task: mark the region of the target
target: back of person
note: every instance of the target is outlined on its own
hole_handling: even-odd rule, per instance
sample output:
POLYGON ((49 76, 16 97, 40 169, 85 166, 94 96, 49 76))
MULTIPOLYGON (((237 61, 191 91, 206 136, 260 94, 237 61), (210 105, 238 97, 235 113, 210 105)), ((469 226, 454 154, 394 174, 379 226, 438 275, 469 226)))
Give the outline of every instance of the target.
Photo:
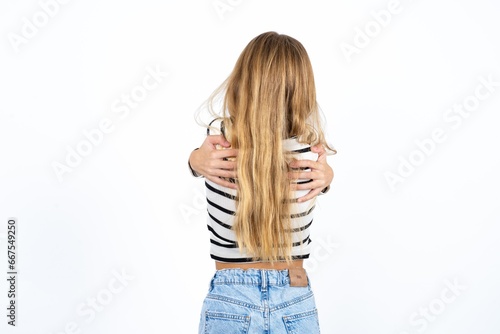
POLYGON ((316 197, 300 203, 295 200, 304 193, 294 189, 294 184, 308 182, 311 178, 290 179, 290 163, 295 159, 317 159, 318 155, 310 150, 312 145, 320 144, 336 153, 326 142, 320 120, 312 68, 305 48, 294 38, 274 32, 266 32, 252 39, 240 55, 230 76, 211 96, 208 104, 210 112, 221 123, 208 125, 208 134, 219 130, 239 154, 230 158, 236 162, 236 177, 228 180, 237 184, 237 189, 222 186, 210 180, 205 179, 207 202, 207 226, 210 237, 210 257, 216 261, 216 271, 210 282, 200 315, 199 333, 319 333, 319 318, 309 276, 303 267, 303 260, 309 257, 311 244, 310 231, 312 226, 316 197), (220 94, 223 94, 222 113, 215 112, 213 107, 220 94))
MULTIPOLYGON (((234 263, 243 263, 262 262, 254 260, 249 253, 238 248, 236 235, 232 229, 236 210, 237 191, 227 187, 221 186, 210 180, 205 180, 208 216, 207 221, 207 226, 210 233, 210 257, 216 261, 234 263)), ((310 235, 310 228, 313 222, 313 212, 315 207, 316 197, 300 203, 292 202, 290 215, 292 235, 292 259, 305 259, 309 257, 311 240, 310 235)), ((311 145, 298 142, 296 136, 283 141, 283 151, 295 159, 300 160, 304 159, 317 160, 318 154, 311 151, 311 145)), ((223 134, 222 119, 216 119, 209 124, 218 128, 218 132, 209 127, 208 135, 214 135, 223 134)), ((293 193, 292 201, 304 196, 309 190, 298 190, 293 193)), ((304 183, 311 182, 311 179, 296 179, 295 183, 304 183)), ((300 169, 305 172, 311 169, 300 169)), ((283 257, 280 261, 286 261, 283 257)), ((235 182, 232 178, 230 181, 235 182)))

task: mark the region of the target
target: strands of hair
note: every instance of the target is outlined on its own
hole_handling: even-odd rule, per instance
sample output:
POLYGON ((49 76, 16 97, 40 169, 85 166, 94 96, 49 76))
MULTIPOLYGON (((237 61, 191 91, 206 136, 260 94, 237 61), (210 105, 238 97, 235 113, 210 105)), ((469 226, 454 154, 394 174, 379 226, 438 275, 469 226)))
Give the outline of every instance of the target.
POLYGON ((261 34, 250 41, 240 55, 231 74, 213 93, 207 101, 210 114, 223 119, 226 139, 230 142, 232 147, 238 149, 237 170, 238 198, 233 229, 237 237, 240 250, 244 249, 258 261, 272 262, 285 260, 289 263, 292 259, 291 254, 292 243, 290 229, 291 221, 290 214, 291 196, 290 181, 288 177, 290 157, 283 149, 283 140, 296 136, 299 142, 314 145, 321 142, 327 150, 337 153, 326 141, 322 127, 316 95, 313 71, 307 52, 301 43, 292 37, 271 31, 261 34), (220 114, 214 108, 215 103, 223 110, 220 114))

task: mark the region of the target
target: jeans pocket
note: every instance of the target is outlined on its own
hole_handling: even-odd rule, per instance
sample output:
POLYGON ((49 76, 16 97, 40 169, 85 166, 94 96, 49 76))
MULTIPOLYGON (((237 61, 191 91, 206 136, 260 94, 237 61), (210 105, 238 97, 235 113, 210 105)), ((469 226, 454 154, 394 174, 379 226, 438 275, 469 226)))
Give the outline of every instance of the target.
POLYGON ((205 311, 205 334, 219 334, 223 333, 240 334, 247 334, 250 322, 250 315, 232 314, 223 312, 219 312, 205 311))
POLYGON ((288 334, 300 334, 304 333, 313 334, 319 334, 320 332, 317 308, 312 309, 312 310, 304 312, 288 315, 283 316, 283 320, 288 334))

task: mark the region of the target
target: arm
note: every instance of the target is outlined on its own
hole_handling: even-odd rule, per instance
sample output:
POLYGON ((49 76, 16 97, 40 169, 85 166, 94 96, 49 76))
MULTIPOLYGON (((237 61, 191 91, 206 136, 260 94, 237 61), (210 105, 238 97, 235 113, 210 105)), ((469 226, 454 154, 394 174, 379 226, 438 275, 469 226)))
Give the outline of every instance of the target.
MULTIPOLYGON (((188 161, 189 166, 194 176, 204 177, 222 186, 237 189, 237 185, 221 178, 221 177, 232 178, 237 178, 235 170, 236 163, 232 161, 227 161, 223 158, 234 157, 238 154, 236 149, 230 149, 218 150, 216 147, 217 144, 227 148, 230 148, 230 143, 226 141, 222 135, 209 135, 199 148, 192 151, 188 161)), ((314 181, 303 184, 292 184, 292 190, 303 190, 310 189, 309 193, 297 200, 300 202, 306 201, 321 193, 325 193, 329 190, 334 174, 332 169, 328 164, 326 158, 327 154, 323 146, 319 144, 311 148, 312 151, 319 154, 317 161, 309 160, 299 160, 292 163, 290 167, 309 167, 312 171, 290 173, 290 178, 310 178, 314 181)))
POLYGON ((294 168, 299 167, 309 167, 312 171, 304 172, 291 172, 289 177, 293 179, 306 178, 312 179, 314 181, 303 184, 292 184, 292 190, 300 190, 311 189, 305 196, 299 198, 297 202, 304 202, 320 194, 328 192, 329 188, 334 176, 333 169, 328 165, 326 157, 327 155, 324 147, 320 144, 311 147, 311 150, 319 154, 317 161, 307 160, 296 160, 289 165, 294 168))
POLYGON ((224 160, 225 158, 234 157, 237 155, 237 149, 230 149, 230 143, 221 135, 208 135, 201 146, 191 152, 188 162, 190 168, 194 176, 203 177, 225 187, 236 189, 236 184, 223 179, 220 177, 231 178, 236 178, 236 174, 235 170, 236 162, 224 160), (215 145, 220 145, 226 149, 219 150, 215 145))

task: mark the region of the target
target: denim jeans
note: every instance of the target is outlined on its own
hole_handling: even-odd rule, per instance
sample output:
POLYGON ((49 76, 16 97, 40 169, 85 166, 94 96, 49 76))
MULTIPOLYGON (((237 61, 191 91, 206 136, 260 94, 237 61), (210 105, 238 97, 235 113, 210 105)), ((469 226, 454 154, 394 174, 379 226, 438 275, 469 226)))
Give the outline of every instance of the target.
POLYGON ((210 282, 208 293, 204 299, 200 316, 199 334, 255 334, 315 334, 320 333, 317 308, 311 287, 310 280, 307 286, 299 287, 290 285, 288 270, 254 269, 241 269, 231 268, 216 271, 210 282))

